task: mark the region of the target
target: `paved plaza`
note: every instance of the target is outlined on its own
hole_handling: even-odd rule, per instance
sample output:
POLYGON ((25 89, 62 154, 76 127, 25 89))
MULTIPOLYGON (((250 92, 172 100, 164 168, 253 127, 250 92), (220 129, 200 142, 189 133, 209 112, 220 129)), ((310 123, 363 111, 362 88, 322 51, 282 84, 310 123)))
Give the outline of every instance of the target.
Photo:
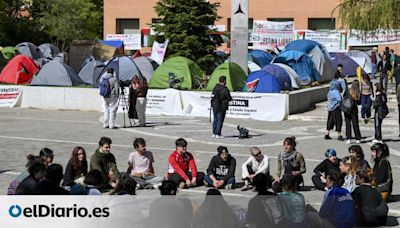
MULTIPOLYGON (((135 137, 142 137, 146 140, 148 150, 152 151, 156 161, 155 166, 156 174, 165 176, 167 169, 167 157, 175 148, 174 143, 177 138, 182 137, 188 141, 188 150, 194 154, 199 171, 205 171, 212 156, 216 154, 216 149, 220 144, 228 147, 230 153, 237 159, 236 180, 240 182, 241 170, 241 164, 249 157, 249 150, 251 146, 258 146, 270 159, 270 171, 273 176, 276 172, 277 156, 282 150, 282 144, 285 137, 295 135, 297 142, 297 150, 303 153, 306 160, 307 171, 304 176, 305 185, 301 193, 305 195, 306 202, 319 209, 324 193, 313 189, 311 179, 314 169, 318 163, 324 159, 324 151, 328 148, 335 148, 340 158, 348 154, 347 149, 349 145, 344 142, 336 140, 336 134, 332 134, 334 140, 324 140, 325 122, 290 120, 279 122, 267 122, 243 119, 226 119, 223 129, 224 139, 215 139, 211 137, 211 124, 207 118, 172 117, 162 116, 148 116, 147 120, 148 126, 141 128, 123 128, 123 115, 118 113, 117 120, 118 129, 102 129, 101 125, 102 113, 64 110, 47 110, 16 108, 0 108, 0 147, 3 155, 0 161, 0 187, 5 195, 8 184, 24 169, 27 153, 37 154, 42 147, 49 147, 55 151, 55 157, 54 162, 66 166, 73 148, 79 145, 84 147, 89 158, 98 146, 98 142, 101 136, 109 136, 113 141, 111 151, 116 157, 118 165, 120 171, 126 171, 128 156, 133 149, 132 143, 135 137), (237 124, 250 130, 250 139, 238 139, 237 124)), ((393 168, 394 184, 393 196, 396 201, 400 198, 399 178, 400 174, 400 140, 397 126, 384 126, 383 131, 384 141, 389 145, 391 154, 390 159, 393 168)), ((250 191, 242 192, 238 189, 222 191, 226 199, 233 199, 229 202, 239 208, 246 209, 248 200, 256 194, 250 191)), ((370 161, 370 150, 372 137, 374 133, 373 126, 360 123, 361 132, 363 137, 361 145, 366 155, 366 159, 370 161)), ((180 191, 179 195, 185 195, 201 202, 207 189, 203 187, 180 191)), ((393 221, 400 215, 400 202, 391 202, 389 206, 393 221)), ((157 190, 138 190, 137 195, 159 195, 157 190)))

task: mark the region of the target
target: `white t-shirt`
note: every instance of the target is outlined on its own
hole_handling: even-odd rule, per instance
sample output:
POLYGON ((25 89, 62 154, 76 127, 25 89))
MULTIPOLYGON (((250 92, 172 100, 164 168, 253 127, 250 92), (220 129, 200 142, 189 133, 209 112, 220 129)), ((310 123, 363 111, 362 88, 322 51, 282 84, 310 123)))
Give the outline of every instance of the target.
POLYGON ((139 173, 152 171, 153 169, 154 158, 153 157, 152 152, 148 151, 144 151, 146 152, 142 155, 140 155, 137 151, 133 151, 135 152, 130 153, 129 158, 129 163, 133 164, 132 165, 132 169, 131 173, 139 173))

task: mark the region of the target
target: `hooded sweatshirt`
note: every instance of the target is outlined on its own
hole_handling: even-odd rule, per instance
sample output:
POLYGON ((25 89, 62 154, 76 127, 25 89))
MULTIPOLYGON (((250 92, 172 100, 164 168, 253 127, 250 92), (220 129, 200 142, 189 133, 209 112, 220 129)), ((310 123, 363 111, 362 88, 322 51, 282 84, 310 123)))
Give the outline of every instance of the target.
POLYGON ((219 152, 217 156, 216 154, 211 160, 208 167, 207 172, 208 175, 219 176, 223 176, 222 180, 225 182, 229 180, 229 178, 234 177, 235 170, 236 166, 236 160, 229 154, 228 153, 228 158, 225 162, 221 157, 219 152))

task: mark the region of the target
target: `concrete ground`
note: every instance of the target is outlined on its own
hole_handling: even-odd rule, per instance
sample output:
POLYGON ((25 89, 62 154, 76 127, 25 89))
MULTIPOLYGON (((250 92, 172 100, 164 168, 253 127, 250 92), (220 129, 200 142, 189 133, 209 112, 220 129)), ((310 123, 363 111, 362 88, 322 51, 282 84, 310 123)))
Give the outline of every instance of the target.
MULTIPOLYGON (((0 108, 0 147, 3 155, 0 161, 0 187, 2 194, 6 194, 8 185, 24 167, 26 161, 25 156, 30 153, 37 154, 42 147, 49 147, 55 151, 54 163, 60 163, 65 167, 73 148, 78 145, 84 146, 89 158, 98 146, 98 142, 101 136, 109 136, 113 141, 111 150, 116 157, 119 169, 125 172, 129 153, 133 150, 132 144, 135 137, 143 137, 147 142, 147 148, 153 152, 156 161, 155 165, 156 173, 160 175, 165 175, 167 170, 167 157, 174 149, 174 141, 181 136, 189 142, 188 151, 194 153, 199 171, 205 171, 212 156, 216 154, 216 149, 220 144, 228 147, 229 151, 237 160, 236 178, 238 182, 241 175, 240 165, 248 158, 250 146, 258 146, 270 159, 270 173, 275 175, 277 164, 277 156, 282 150, 282 143, 285 137, 295 135, 297 142, 297 150, 303 153, 306 160, 307 172, 304 176, 305 182, 305 188, 301 192, 305 197, 307 202, 318 210, 323 197, 323 192, 312 189, 311 176, 316 165, 324 159, 324 151, 328 148, 335 148, 338 153, 338 157, 346 156, 349 145, 342 141, 322 139, 325 132, 325 122, 315 120, 311 121, 291 120, 279 122, 267 122, 251 120, 233 119, 226 119, 223 130, 224 139, 215 139, 211 137, 211 124, 207 118, 198 118, 155 116, 147 116, 148 127, 136 128, 102 129, 101 118, 103 113, 60 110, 60 111, 17 108, 0 108), (250 130, 251 137, 247 139, 238 139, 237 125, 243 126, 250 130)), ((391 154, 390 159, 393 168, 394 184, 393 196, 395 200, 400 200, 400 188, 397 181, 400 174, 400 143, 398 127, 388 125, 383 128, 384 141, 389 145, 391 154)), ((247 209, 247 201, 256 194, 250 191, 244 192, 236 190, 221 190, 229 204, 236 209, 247 209)), ((374 133, 373 126, 360 123, 361 132, 363 137, 361 145, 368 161, 370 157, 371 140, 374 133)), ((179 195, 186 196, 200 204, 207 189, 203 187, 180 191, 179 195)), ((400 215, 400 202, 390 202, 391 226, 399 224, 397 220, 400 215)), ((154 196, 159 194, 157 190, 138 190, 137 195, 154 196)), ((120 113, 117 118, 117 126, 123 126, 123 117, 120 113)))

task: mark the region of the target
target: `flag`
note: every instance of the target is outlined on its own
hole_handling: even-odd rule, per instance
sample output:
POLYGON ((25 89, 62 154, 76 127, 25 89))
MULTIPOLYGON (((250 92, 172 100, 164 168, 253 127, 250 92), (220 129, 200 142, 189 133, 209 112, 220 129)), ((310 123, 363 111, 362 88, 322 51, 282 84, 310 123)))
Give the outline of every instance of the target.
POLYGON ((256 79, 252 81, 246 83, 246 89, 244 89, 248 92, 255 92, 256 89, 259 81, 259 79, 256 79))

